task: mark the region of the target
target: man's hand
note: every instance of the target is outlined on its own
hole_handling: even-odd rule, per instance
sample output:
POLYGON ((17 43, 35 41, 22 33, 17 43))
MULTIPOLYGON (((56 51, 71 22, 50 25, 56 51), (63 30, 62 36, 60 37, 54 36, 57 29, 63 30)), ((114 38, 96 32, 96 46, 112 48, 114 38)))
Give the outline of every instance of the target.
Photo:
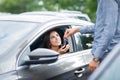
POLYGON ((79 32, 79 28, 71 28, 73 29, 68 29, 65 31, 64 38, 67 38, 77 32, 79 32))
POLYGON ((92 59, 90 63, 89 64, 89 69, 92 73, 99 65, 100 61, 97 61, 97 62, 92 59))

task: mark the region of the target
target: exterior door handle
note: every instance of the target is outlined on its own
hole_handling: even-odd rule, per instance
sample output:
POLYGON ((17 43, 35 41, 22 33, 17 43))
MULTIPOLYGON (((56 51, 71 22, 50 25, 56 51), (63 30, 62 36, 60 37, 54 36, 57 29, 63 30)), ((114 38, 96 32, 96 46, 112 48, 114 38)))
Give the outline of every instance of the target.
POLYGON ((81 69, 76 69, 78 70, 74 71, 74 74, 78 77, 82 77, 83 73, 85 70, 85 68, 79 68, 81 69))
POLYGON ((73 72, 76 73, 83 73, 85 70, 85 68, 82 68, 78 69, 75 71, 73 72))

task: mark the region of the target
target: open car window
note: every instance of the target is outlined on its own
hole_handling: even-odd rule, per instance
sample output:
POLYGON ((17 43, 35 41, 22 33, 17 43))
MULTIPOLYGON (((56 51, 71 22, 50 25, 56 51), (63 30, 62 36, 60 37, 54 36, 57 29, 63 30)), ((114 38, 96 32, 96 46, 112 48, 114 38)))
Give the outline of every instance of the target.
MULTIPOLYGON (((34 44, 31 44, 30 49, 32 52, 34 49, 41 48, 45 48, 44 45, 46 42, 44 39, 45 38, 45 34, 48 33, 49 29, 48 31, 44 32, 44 34, 43 34, 32 43, 34 44)), ((59 26, 56 28, 54 28, 60 30, 58 31, 62 41, 61 41, 63 45, 63 38, 65 30, 69 27, 67 26, 59 26)), ((73 48, 71 44, 70 47, 71 47, 67 52, 71 52, 69 51, 73 52, 73 51, 72 47, 73 48)), ((73 43, 69 41, 71 41, 71 38, 68 38, 68 44, 71 43, 73 43)), ((53 28, 49 30, 55 29, 53 28)))

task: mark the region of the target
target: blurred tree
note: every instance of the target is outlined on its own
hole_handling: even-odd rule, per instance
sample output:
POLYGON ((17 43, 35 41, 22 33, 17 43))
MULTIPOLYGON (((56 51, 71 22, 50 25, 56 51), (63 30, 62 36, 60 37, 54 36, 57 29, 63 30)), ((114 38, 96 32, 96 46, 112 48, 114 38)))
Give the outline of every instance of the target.
POLYGON ((84 13, 87 13, 90 17, 93 23, 94 21, 95 23, 95 17, 97 2, 97 0, 92 1, 94 0, 0 0, 0 11, 3 12, 18 13, 29 11, 33 11, 37 10, 41 11, 43 10, 52 11, 67 10, 71 10, 80 11, 84 13))
POLYGON ((84 0, 86 5, 85 6, 85 10, 84 8, 83 12, 88 14, 93 22, 95 22, 96 16, 97 3, 97 0, 92 1, 94 0, 84 0))
POLYGON ((51 11, 52 9, 52 11, 67 10, 71 10, 80 11, 84 13, 87 13, 90 17, 93 23, 94 22, 95 22, 96 15, 95 17, 96 14, 97 0, 92 1, 94 0, 49 0, 51 1, 46 0, 42 0, 44 4, 43 6, 49 11, 51 11))
POLYGON ((0 11, 3 12, 17 13, 19 13, 27 11, 31 11, 38 8, 35 8, 40 6, 35 4, 38 4, 38 1, 37 0, 33 1, 35 0, 2 0, 0 3, 0 11))

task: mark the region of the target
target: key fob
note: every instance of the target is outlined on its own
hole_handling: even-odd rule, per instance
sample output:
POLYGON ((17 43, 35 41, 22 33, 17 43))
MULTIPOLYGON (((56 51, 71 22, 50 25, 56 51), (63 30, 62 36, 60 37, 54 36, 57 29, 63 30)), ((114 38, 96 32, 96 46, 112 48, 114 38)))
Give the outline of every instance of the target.
POLYGON ((63 43, 64 49, 68 43, 68 39, 66 38, 64 38, 63 43))

